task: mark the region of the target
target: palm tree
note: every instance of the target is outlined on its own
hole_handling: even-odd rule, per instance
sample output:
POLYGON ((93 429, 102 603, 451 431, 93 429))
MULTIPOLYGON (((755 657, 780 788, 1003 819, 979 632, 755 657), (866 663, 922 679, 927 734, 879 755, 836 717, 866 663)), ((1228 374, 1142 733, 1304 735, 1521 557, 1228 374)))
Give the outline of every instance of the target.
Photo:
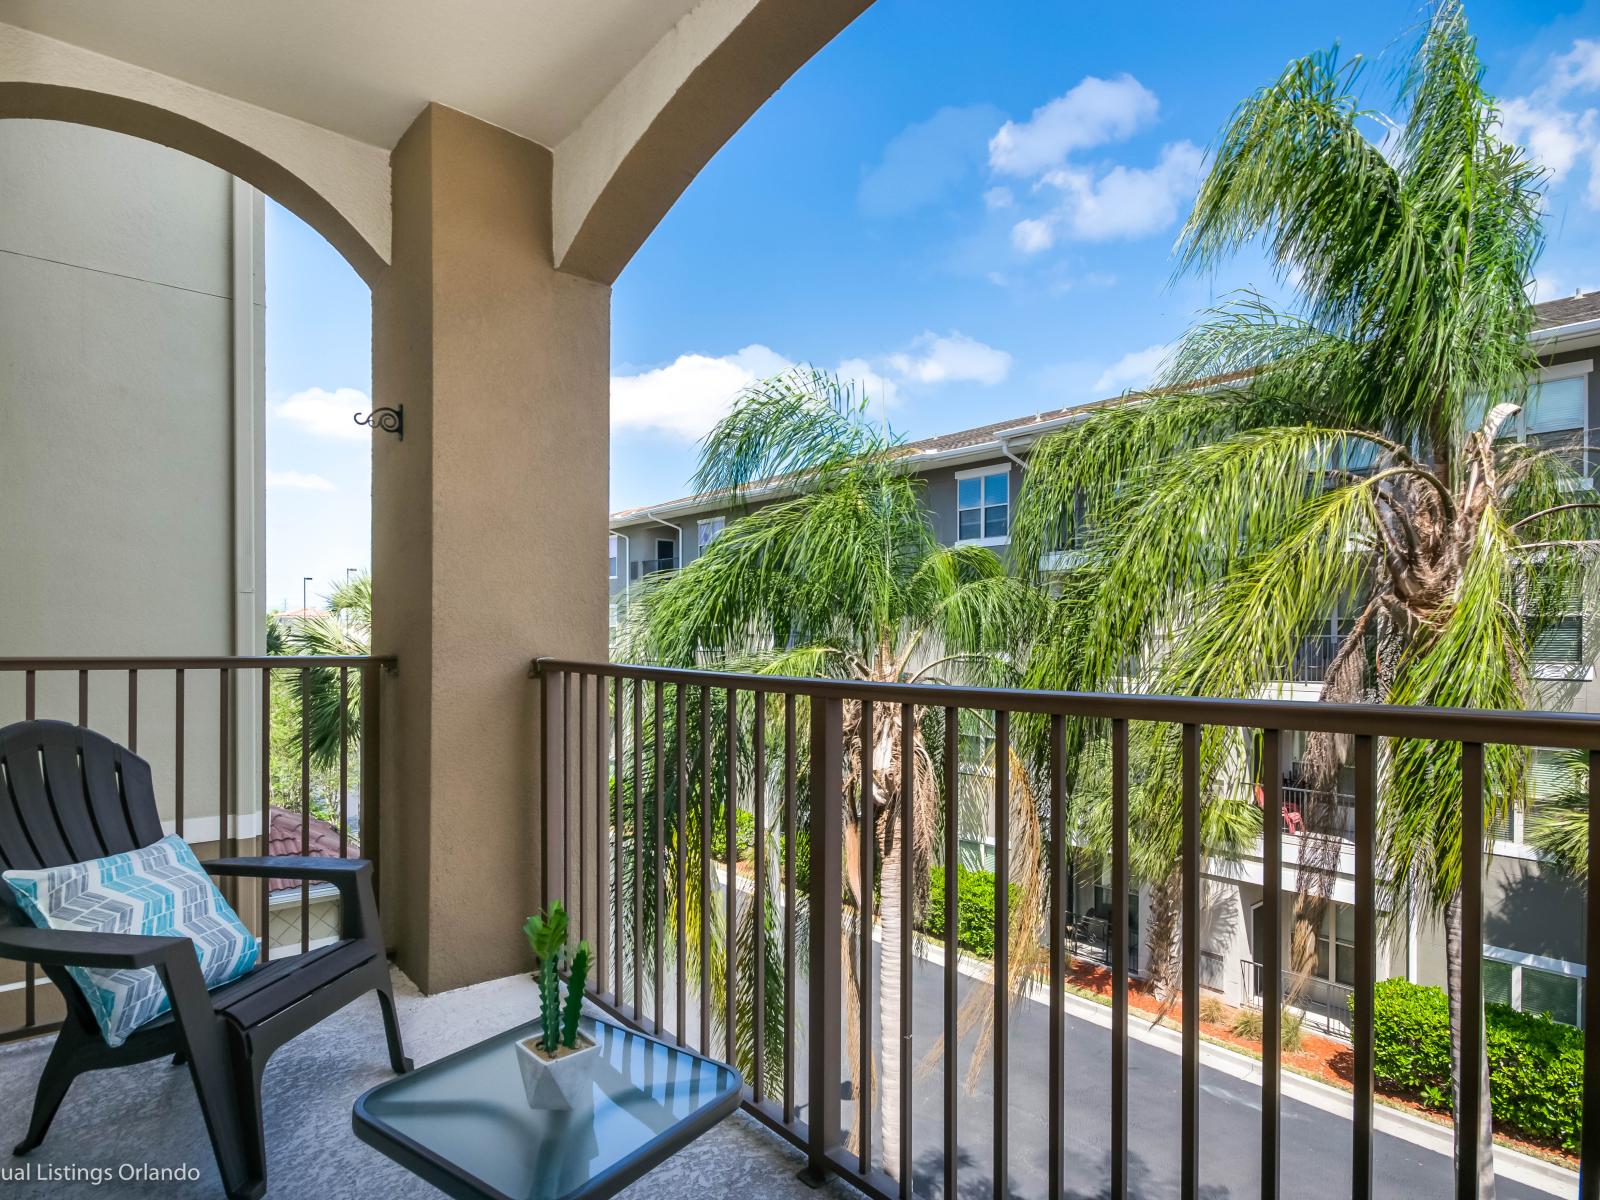
MULTIPOLYGON (((269 654, 363 656, 371 654, 372 586, 370 573, 359 573, 333 585, 327 596, 327 612, 284 621, 281 617, 269 620, 269 654)), ((360 685, 348 687, 343 715, 340 702, 340 672, 331 668, 313 668, 309 676, 309 733, 311 758, 318 767, 337 765, 341 744, 352 752, 360 740, 360 685)), ((288 732, 297 748, 302 734, 300 680, 292 674, 279 671, 274 684, 285 691, 289 725, 288 732)))
MULTIPOLYGON (((756 672, 891 682, 983 682, 1013 677, 1008 657, 1039 608, 1039 594, 1009 576, 999 558, 987 547, 939 545, 916 477, 892 432, 872 422, 851 388, 823 372, 797 371, 757 384, 739 397, 705 442, 695 486, 742 504, 757 481, 777 480, 788 496, 749 510, 682 571, 655 580, 635 596, 621 632, 618 653, 630 660, 685 666, 717 664, 756 672)), ((881 1038, 877 1055, 883 1163, 897 1170, 901 1038, 898 1026, 902 889, 913 888, 920 908, 942 803, 950 820, 960 803, 939 795, 931 726, 938 716, 924 710, 911 733, 916 769, 914 795, 902 795, 900 705, 875 705, 871 761, 863 761, 863 704, 844 704, 846 882, 854 916, 844 953, 851 990, 861 939, 871 937, 874 897, 860 878, 863 784, 870 771, 873 838, 883 937, 877 983, 881 1038), (915 839, 902 843, 900 812, 910 806, 915 839)), ((1012 801, 1019 830, 1037 824, 1020 788, 1012 801)), ((1037 876, 1037 854, 1019 859, 1017 879, 1037 876)))
MULTIPOLYGON (((1031 463, 1012 544, 1021 566, 1032 571, 1070 528, 1084 541, 1080 566, 1066 574, 1050 632, 1029 666, 1028 683, 1048 687, 1137 687, 1198 696, 1258 696, 1283 679, 1310 624, 1354 615, 1322 686, 1323 699, 1492 708, 1522 707, 1534 697, 1527 646, 1570 605, 1592 548, 1593 505, 1567 503, 1582 447, 1538 445, 1511 437, 1534 370, 1527 289, 1540 244, 1541 175, 1518 148, 1503 143, 1462 6, 1442 0, 1397 82, 1398 122, 1359 105, 1360 62, 1328 52, 1299 59, 1237 109, 1222 134, 1176 252, 1179 273, 1208 270, 1259 239, 1294 303, 1286 309, 1248 292, 1211 311, 1180 343, 1155 390, 1093 413, 1040 446, 1031 463)), ((1462 956, 1461 881, 1460 747, 1398 738, 1383 756, 1378 831, 1388 914, 1403 923, 1414 901, 1445 925, 1458 1101, 1462 956)), ((1210 730, 1203 751, 1213 809, 1223 809, 1254 761, 1244 735, 1210 730)), ((1490 747, 1486 763, 1488 823, 1523 797, 1524 755, 1490 747)), ((1171 730, 1145 730, 1150 804, 1170 808, 1175 757, 1171 730)), ((1329 789, 1347 746, 1313 737, 1307 756, 1315 787, 1329 789)), ((1299 903, 1295 957, 1305 958, 1307 925, 1325 902, 1328 871, 1306 871, 1318 883, 1299 903)), ((1333 823, 1315 815, 1305 854, 1329 862, 1333 823)), ((1486 1102, 1478 1172, 1486 1195, 1493 1187, 1486 1102)), ((1170 835, 1156 861, 1174 862, 1170 835)))
POLYGON ((1555 776, 1556 784, 1550 795, 1541 794, 1530 810, 1526 835, 1528 843, 1561 868, 1581 881, 1588 876, 1589 807, 1589 756, 1585 751, 1567 750, 1558 753, 1555 776))

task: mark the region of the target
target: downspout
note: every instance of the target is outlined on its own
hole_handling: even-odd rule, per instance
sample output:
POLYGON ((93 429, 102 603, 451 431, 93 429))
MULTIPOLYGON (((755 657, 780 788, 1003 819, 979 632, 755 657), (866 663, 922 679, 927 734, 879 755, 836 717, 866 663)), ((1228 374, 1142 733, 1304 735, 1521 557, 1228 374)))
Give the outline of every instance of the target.
POLYGON ((1003 455, 1012 461, 1025 473, 1028 469, 1027 464, 1012 451, 1009 442, 1002 436, 997 435, 996 441, 1003 455))
POLYGON ((673 529, 677 535, 677 557, 680 568, 686 564, 686 547, 684 531, 682 527, 657 515, 655 511, 647 509, 643 512, 645 516, 655 521, 660 525, 673 529))

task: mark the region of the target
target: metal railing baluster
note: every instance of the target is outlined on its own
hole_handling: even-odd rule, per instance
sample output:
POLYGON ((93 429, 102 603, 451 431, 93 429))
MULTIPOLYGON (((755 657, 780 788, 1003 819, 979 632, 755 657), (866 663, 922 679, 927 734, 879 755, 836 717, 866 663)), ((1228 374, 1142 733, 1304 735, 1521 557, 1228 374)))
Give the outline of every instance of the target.
POLYGON ((642 864, 644 860, 642 841, 645 823, 642 818, 644 785, 645 695, 644 681, 638 680, 633 689, 632 773, 629 816, 630 820, 632 925, 631 935, 633 1020, 643 1020, 643 973, 644 953, 642 943, 644 933, 642 864))
POLYGON ((611 990, 613 1006, 621 1006, 625 978, 624 963, 624 922, 623 805, 624 777, 626 758, 625 739, 626 679, 620 676, 616 678, 613 708, 614 726, 614 747, 611 778, 612 784, 613 812, 611 834, 612 851, 614 860, 610 890, 611 896, 614 971, 611 990))
POLYGON ((901 861, 900 961, 900 1112, 885 1119, 898 1119, 900 1127, 898 1173, 902 1200, 911 1200, 913 1193, 913 1083, 913 1036, 914 930, 917 885, 912 873, 918 836, 916 802, 917 773, 916 768, 916 710, 909 702, 901 705, 900 857, 901 861))
POLYGON ((1010 758, 1009 711, 1001 709, 994 713, 995 745, 994 755, 995 803, 994 817, 995 855, 995 912, 993 972, 994 1000, 993 1064, 994 1070, 993 1193, 997 1200, 1009 1195, 1009 1123, 1007 1119, 1009 1096, 1009 931, 1010 919, 1009 888, 1011 769, 1010 758))
POLYGON ((1455 1134, 1456 1154, 1456 1194, 1459 1200, 1477 1200, 1479 1193, 1478 1168, 1483 1097, 1480 1065, 1484 1051, 1482 973, 1482 947, 1484 751, 1481 743, 1464 742, 1461 747, 1462 798, 1461 971, 1461 1048, 1460 1093, 1455 1134))
MULTIPOLYGON (((231 725, 231 685, 230 672, 225 668, 218 672, 219 753, 218 806, 218 848, 222 855, 232 857, 238 854, 235 805, 236 797, 231 768, 231 754, 233 746, 233 731, 231 725)), ((240 880, 234 877, 224 880, 224 893, 234 906, 238 908, 240 880)))
POLYGON ((875 759, 874 705, 869 699, 861 701, 859 780, 858 866, 856 918, 858 944, 857 987, 859 1003, 858 1024, 859 1059, 855 1067, 855 1093, 858 1101, 857 1128, 859 1171, 868 1176, 872 1169, 872 1122, 873 972, 873 887, 875 875, 876 807, 873 766, 875 759))
MULTIPOLYGON (((264 856, 269 853, 271 797, 271 667, 263 665, 260 670, 260 727, 259 731, 260 775, 259 827, 257 853, 264 856)), ((271 960, 270 879, 259 882, 258 910, 260 934, 260 952, 263 963, 271 960)))
POLYGON ((1182 1041, 1180 1189, 1183 1200, 1195 1200, 1199 1192, 1199 995, 1200 939, 1200 725, 1190 723, 1182 725, 1182 754, 1181 971, 1182 1041))
POLYGON ((752 1040, 753 1044, 752 1069, 754 1101, 759 1104, 765 1100, 766 935, 765 927, 766 909, 765 780, 766 694, 757 691, 752 694, 753 710, 753 760, 752 802, 754 833, 752 856, 754 880, 751 915, 754 931, 754 959, 752 963, 754 996, 752 1040))
POLYGON ((674 883, 676 922, 676 1010, 679 1044, 688 1045, 687 1004, 687 886, 688 864, 687 827, 686 819, 688 790, 685 699, 686 689, 680 684, 674 686, 674 714, 676 771, 674 883))
POLYGON ((1111 725, 1111 852, 1112 932, 1110 936, 1112 971, 1111 1099, 1110 1128, 1111 1159, 1109 1168, 1111 1200, 1125 1200, 1128 1194, 1129 1090, 1129 928, 1128 895, 1130 875, 1128 774, 1129 770, 1128 725, 1125 719, 1113 718, 1111 725))
POLYGON ((664 683, 656 681, 653 694, 654 712, 653 722, 654 744, 654 804, 653 827, 654 865, 654 892, 652 924, 654 935, 654 971, 652 983, 654 1031, 659 1035, 663 1029, 664 1008, 665 912, 664 779, 663 761, 664 683))
MULTIPOLYGON (((787 694, 784 698, 784 768, 783 783, 784 857, 784 991, 783 1008, 785 1029, 792 1029, 795 1023, 796 919, 797 890, 796 869, 797 810, 796 795, 796 746, 797 728, 796 697, 787 694)), ((787 1125, 795 1120, 794 1036, 783 1041, 783 1120, 787 1125)))
MULTIPOLYGON (((310 854, 311 786, 310 780, 311 672, 303 667, 300 672, 301 700, 300 775, 301 805, 301 855, 310 854)), ((310 880, 301 880, 301 953, 308 953, 310 940, 310 880)))
MULTIPOLYGON (((1579 1200, 1600 1200, 1600 977, 1582 987, 1584 1028, 1583 1113, 1579 1183, 1579 1200)), ((1585 960, 1587 964, 1600 964, 1600 831, 1592 819, 1588 825, 1586 888, 1585 960)), ((1600 812, 1600 750, 1590 750, 1587 756, 1587 793, 1589 813, 1600 812)))
POLYGON ((830 1157, 840 1138, 841 1038, 843 985, 840 948, 843 933, 841 900, 844 749, 842 700, 822 697, 810 703, 810 946, 809 1004, 807 1165, 800 1177, 815 1187, 827 1179, 831 1169, 830 1157))
POLYGON ((959 1162, 958 1139, 958 1092, 957 1083, 959 922, 958 883, 959 853, 959 726, 960 710, 953 707, 943 709, 944 727, 943 763, 944 767, 945 819, 943 916, 945 921, 943 1015, 944 1152, 943 1173, 943 1196, 956 1198, 959 1162))
POLYGON ((1368 735, 1357 736, 1354 750, 1355 838, 1354 852, 1355 864, 1354 880, 1356 957, 1353 996, 1353 1055, 1354 1083, 1352 1146, 1352 1200, 1369 1200, 1373 1194, 1374 1046, 1374 986, 1376 982, 1376 897, 1375 824, 1377 795, 1374 739, 1368 735))
POLYGON ((1054 1200, 1064 1191, 1065 1059, 1065 911, 1066 907, 1065 798, 1065 720, 1058 714, 1050 716, 1049 737, 1049 813, 1048 817, 1049 893, 1049 980, 1048 1093, 1047 1109, 1048 1131, 1048 1196, 1054 1200))
POLYGON ((725 690, 725 795, 724 799, 725 859, 724 897, 725 901, 724 956, 726 970, 724 1005, 725 1059, 731 1063, 736 1063, 738 962, 737 946, 738 892, 737 880, 738 852, 737 824, 738 804, 738 693, 731 688, 725 690))
POLYGON ((1282 1000, 1282 888, 1283 734, 1278 730, 1267 730, 1263 731, 1260 775, 1263 813, 1263 925, 1268 933, 1260 950, 1265 965, 1262 992, 1262 1100, 1261 1123, 1261 1200, 1276 1200, 1280 1187, 1282 1000))
POLYGON ((711 690, 701 687, 699 695, 700 705, 699 724, 701 757, 700 786, 700 890, 699 913, 700 953, 700 1022, 699 1037, 701 1054, 711 1054, 711 896, 710 881, 712 854, 712 811, 711 804, 713 761, 711 741, 711 690))

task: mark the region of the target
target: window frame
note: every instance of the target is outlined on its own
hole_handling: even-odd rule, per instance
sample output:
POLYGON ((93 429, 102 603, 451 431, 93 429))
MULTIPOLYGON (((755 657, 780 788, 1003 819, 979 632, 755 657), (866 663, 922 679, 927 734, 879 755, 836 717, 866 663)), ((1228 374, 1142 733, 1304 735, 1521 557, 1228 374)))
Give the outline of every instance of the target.
POLYGON ((711 544, 726 529, 726 516, 717 516, 699 519, 697 523, 697 555, 703 554, 711 544), (714 526, 710 535, 706 535, 707 526, 714 526))
MULTIPOLYGON (((1576 984, 1574 1007, 1577 1028, 1583 1029, 1584 994, 1587 984, 1585 964, 1507 949, 1483 943, 1482 956, 1485 962, 1494 962, 1510 968, 1510 1006, 1518 1012, 1529 1012, 1523 1006, 1523 970, 1527 969, 1540 973, 1574 980, 1576 984)), ((1551 1020, 1567 1024, 1552 1016, 1551 1020)))
MULTIPOLYGON (((1594 363, 1591 358, 1543 366, 1528 382, 1531 389, 1547 384, 1578 380, 1583 381, 1583 422, 1577 429, 1580 447, 1591 444, 1593 431, 1590 424, 1588 375, 1592 374, 1594 363)), ((1530 437, 1542 436, 1539 431, 1530 432, 1527 427, 1528 405, 1524 404, 1503 432, 1521 443, 1527 443, 1530 437)), ((1586 472, 1584 479, 1576 482, 1571 486, 1592 489, 1594 485, 1592 473, 1586 472)), ((1585 468, 1589 467, 1588 451, 1582 451, 1585 468)))
POLYGON ((1009 543, 1014 503, 1012 480, 1012 464, 1008 462, 959 470, 954 473, 955 489, 955 545, 1000 547, 1009 543), (985 482, 989 478, 1002 476, 1006 479, 1006 499, 1004 505, 988 503, 985 482), (985 534, 988 510, 1001 507, 1005 508, 1005 534, 997 536, 985 534), (975 507, 961 505, 961 483, 974 479, 979 483, 979 504, 975 507), (961 514, 965 511, 977 511, 979 535, 975 537, 962 537, 961 532, 961 514))
POLYGON ((616 533, 608 534, 610 569, 609 579, 615 582, 619 577, 619 538, 616 533))

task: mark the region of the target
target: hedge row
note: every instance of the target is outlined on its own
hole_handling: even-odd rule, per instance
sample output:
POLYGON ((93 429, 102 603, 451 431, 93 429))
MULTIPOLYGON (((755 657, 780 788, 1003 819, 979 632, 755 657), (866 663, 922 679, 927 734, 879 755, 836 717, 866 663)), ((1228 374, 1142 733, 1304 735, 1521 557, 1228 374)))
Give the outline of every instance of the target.
MULTIPOLYGON (((995 877, 993 872, 957 867, 958 945, 976 956, 991 958, 994 952, 995 911, 995 877)), ((931 938, 945 937, 945 873, 943 867, 933 866, 930 870, 930 885, 923 930, 931 938)), ((1008 889, 1012 911, 1020 904, 1021 892, 1018 884, 1011 884, 1008 889)))
MULTIPOLYGON (((1499 1004, 1485 1004, 1485 1026, 1493 1114, 1497 1122, 1537 1138, 1550 1139, 1570 1152, 1578 1151, 1582 1116, 1583 1034, 1579 1029, 1499 1004)), ((1451 1061, 1448 999, 1441 989, 1412 984, 1400 978, 1380 982, 1375 989, 1374 1026, 1374 1067, 1376 1079, 1386 1087, 1414 1097, 1431 1108, 1448 1112, 1451 1107, 1451 1061)))

